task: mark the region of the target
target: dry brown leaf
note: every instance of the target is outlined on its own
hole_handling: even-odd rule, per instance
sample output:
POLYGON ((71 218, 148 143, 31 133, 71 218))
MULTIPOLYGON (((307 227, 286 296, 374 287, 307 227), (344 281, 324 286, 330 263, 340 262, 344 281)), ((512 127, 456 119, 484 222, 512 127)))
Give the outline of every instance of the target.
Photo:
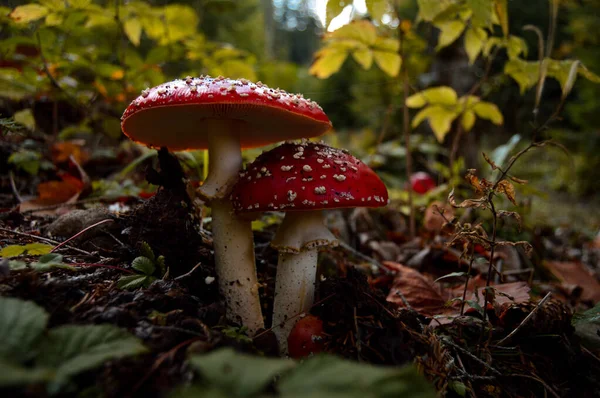
POLYGON ((422 314, 430 316, 436 315, 442 313, 446 301, 445 296, 448 295, 442 293, 439 287, 434 284, 432 279, 411 268, 405 266, 398 263, 388 262, 384 262, 385 266, 397 272, 393 284, 387 297, 387 301, 394 304, 399 308, 407 308, 398 292, 400 292, 413 309, 422 314))
POLYGON ((489 158, 487 154, 484 152, 482 152, 482 154, 487 163, 491 166, 492 170, 495 170, 499 168, 495 162, 489 158))
POLYGON ((89 156, 86 150, 82 148, 83 142, 73 141, 66 142, 59 142, 54 144, 51 149, 53 162, 56 163, 60 163, 67 162, 71 155, 79 165, 83 165, 89 158, 89 156))
POLYGON ((425 212, 424 217, 423 225, 426 230, 431 232, 440 233, 443 227, 447 220, 452 220, 454 216, 454 211, 452 207, 446 204, 439 201, 433 201, 427 208, 425 212), (443 216, 440 214, 441 212, 443 216))
POLYGON ((61 208, 36 211, 35 210, 54 205, 65 203, 74 203, 78 198, 85 185, 82 181, 71 175, 66 174, 61 177, 62 181, 50 181, 38 184, 38 197, 31 200, 25 201, 20 204, 19 209, 21 212, 32 211, 39 215, 49 215, 60 214, 65 211, 61 208))
POLYGON ((497 185, 496 191, 500 193, 503 193, 515 206, 516 204, 515 191, 514 187, 510 181, 506 180, 501 180, 497 185))
POLYGON ((454 196, 454 189, 448 194, 448 201, 450 205, 456 208, 486 208, 486 201, 485 197, 477 199, 467 199, 458 204, 457 203, 454 196))
POLYGON ((569 285, 576 285, 582 288, 581 300, 590 301, 596 303, 600 301, 600 283, 592 272, 585 268, 583 264, 579 262, 547 261, 543 264, 564 284, 569 285))

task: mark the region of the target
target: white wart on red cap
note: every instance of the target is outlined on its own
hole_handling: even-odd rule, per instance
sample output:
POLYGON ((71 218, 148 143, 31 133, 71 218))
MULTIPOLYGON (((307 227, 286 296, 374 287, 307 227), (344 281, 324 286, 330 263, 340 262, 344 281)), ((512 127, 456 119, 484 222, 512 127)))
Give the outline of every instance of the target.
POLYGON ((375 172, 362 162, 344 150, 336 149, 325 144, 305 141, 300 143, 288 142, 261 155, 242 172, 239 180, 231 195, 234 208, 237 212, 291 211, 314 210, 353 207, 379 207, 387 205, 388 201, 387 189, 375 172))
POLYGON ((240 135, 240 144, 246 148, 255 147, 290 139, 306 138, 320 135, 331 129, 331 123, 319 105, 299 94, 288 93, 283 90, 270 88, 261 82, 253 83, 245 79, 213 78, 206 75, 196 78, 189 77, 168 82, 146 90, 127 107, 122 118, 122 131, 133 140, 154 147, 166 147, 172 150, 199 149, 207 149, 210 134, 219 134, 218 131, 203 129, 203 121, 210 119, 221 119, 241 121, 243 125, 240 135))

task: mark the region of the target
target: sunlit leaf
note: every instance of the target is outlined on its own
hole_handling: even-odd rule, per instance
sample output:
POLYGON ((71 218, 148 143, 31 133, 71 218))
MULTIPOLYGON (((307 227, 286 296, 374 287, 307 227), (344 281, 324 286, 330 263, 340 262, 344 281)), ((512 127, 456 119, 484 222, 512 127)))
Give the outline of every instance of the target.
POLYGON ((325 26, 327 27, 331 21, 333 19, 341 13, 345 7, 352 4, 352 0, 328 0, 326 10, 326 22, 325 26))
POLYGON ((28 108, 21 110, 14 113, 13 117, 15 121, 23 125, 32 131, 35 129, 35 119, 33 114, 32 109, 28 108))
POLYGON ((485 30, 481 28, 470 28, 466 30, 464 41, 465 49, 469 59, 469 63, 472 65, 477 58, 483 47, 487 38, 487 34, 485 30))
POLYGON ((463 114, 461 118, 461 123, 463 128, 465 132, 469 132, 472 128, 475 122, 476 118, 475 113, 472 111, 468 110, 463 113, 463 114))
POLYGON ((442 106, 433 105, 425 108, 418 113, 413 119, 412 126, 415 127, 424 120, 427 119, 434 134, 438 142, 442 142, 450 130, 453 120, 458 116, 458 112, 456 110, 452 110, 442 106))
POLYGON ((47 7, 37 4, 28 4, 16 7, 9 15, 15 22, 20 23, 28 23, 39 19, 45 17, 49 13, 49 9, 47 7))
POLYGON ((365 0, 366 5, 369 13, 373 20, 377 21, 381 21, 382 18, 388 10, 388 0, 365 0))
POLYGON ((447 10, 446 9, 455 4, 459 2, 455 0, 417 0, 419 8, 419 18, 425 21, 431 21, 436 18, 440 14, 447 10))
POLYGON ((140 40, 142 31, 142 26, 141 21, 137 18, 130 18, 124 22, 123 28, 126 35, 133 45, 137 46, 140 44, 140 40))
POLYGON ((501 125, 503 122, 503 118, 502 114, 499 109, 495 104, 488 102, 481 101, 475 104, 471 108, 476 115, 480 118, 488 120, 497 125, 501 125))
POLYGON ((374 25, 369 20, 359 20, 357 21, 353 21, 326 35, 326 39, 355 40, 366 45, 373 45, 377 39, 377 33, 374 25))
POLYGON ((519 85, 521 93, 522 94, 528 89, 537 84, 538 80, 540 63, 536 61, 526 61, 519 58, 514 58, 506 62, 504 68, 504 73, 514 79, 519 85))
POLYGON ((373 60, 373 53, 367 48, 362 49, 356 50, 352 52, 352 55, 356 62, 360 64, 362 68, 366 70, 370 68, 372 64, 373 60))
POLYGON ((347 51, 342 51, 330 48, 324 48, 317 53, 317 58, 309 69, 309 73, 321 79, 327 78, 338 71, 341 67, 348 55, 347 51))
POLYGON ((443 48, 453 43, 459 37, 466 27, 466 23, 462 21, 458 20, 453 20, 451 21, 446 21, 434 24, 439 30, 440 28, 440 33, 438 39, 438 43, 436 47, 436 52, 443 48))
POLYGON ((373 54, 376 64, 388 75, 393 77, 397 76, 400 70, 402 61, 400 55, 394 52, 381 51, 375 50, 373 54))
POLYGON ((441 86, 437 87, 429 88, 407 97, 406 104, 409 108, 419 108, 428 104, 449 105, 455 105, 457 102, 457 94, 451 87, 445 86, 441 86))
POLYGON ((46 16, 45 20, 45 24, 48 26, 55 26, 59 25, 63 22, 63 18, 62 14, 58 13, 50 13, 46 16))
POLYGON ((491 26, 494 10, 494 0, 467 0, 466 3, 468 7, 472 10, 471 24, 476 28, 486 28, 491 26))

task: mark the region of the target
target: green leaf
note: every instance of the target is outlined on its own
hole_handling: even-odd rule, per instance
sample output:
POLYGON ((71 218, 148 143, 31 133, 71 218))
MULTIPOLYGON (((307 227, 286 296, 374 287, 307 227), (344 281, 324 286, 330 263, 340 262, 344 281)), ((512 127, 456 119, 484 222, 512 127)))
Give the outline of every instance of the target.
POLYGON ((154 262, 150 259, 146 257, 142 256, 139 256, 134 259, 132 263, 132 268, 146 275, 151 275, 153 274, 155 270, 155 266, 154 262))
POLYGON ((487 34, 485 30, 481 28, 470 28, 466 30, 464 42, 465 49, 469 59, 469 63, 472 64, 474 63, 482 49, 487 39, 487 34))
POLYGON ((463 277, 468 275, 468 273, 464 272, 452 272, 454 273, 447 274, 440 277, 435 280, 434 283, 445 279, 457 277, 463 277))
POLYGON ((129 275, 120 277, 117 283, 117 287, 121 289, 130 290, 148 286, 155 279, 148 279, 153 278, 146 275, 139 275, 129 275))
POLYGON ((309 73, 320 79, 324 79, 339 71, 348 54, 346 51, 341 51, 337 49, 325 47, 317 52, 315 61, 309 69, 309 73))
POLYGON ((376 63, 382 71, 383 71, 389 76, 393 77, 397 76, 400 70, 402 62, 400 55, 394 52, 382 51, 374 50, 373 55, 376 63))
POLYGON ((444 12, 451 6, 459 2, 455 0, 417 0, 419 8, 419 18, 425 21, 432 21, 440 14, 444 12))
POLYGON ((139 46, 142 30, 142 24, 138 18, 130 18, 124 22, 123 28, 126 35, 131 42, 135 46, 139 46))
POLYGON ((346 6, 352 4, 352 1, 346 0, 328 0, 326 10, 326 21, 325 28, 327 28, 332 19, 333 19, 341 13, 346 6))
POLYGON ((45 310, 36 304, 30 301, 25 301, 13 298, 0 297, 0 336, 2 336, 2 344, 0 344, 0 358, 2 358, 16 364, 22 364, 32 358, 36 352, 36 346, 46 327, 48 319, 48 315, 45 310))
POLYGON ((494 10, 494 0, 467 0, 466 3, 468 7, 472 10, 471 24, 477 28, 486 28, 491 27, 494 10))
POLYGON ((51 379, 52 375, 52 369, 34 368, 27 368, 6 362, 0 358, 0 388, 14 387, 22 385, 26 385, 45 381, 51 379))
POLYGON ((440 33, 438 39, 438 43, 436 47, 436 52, 443 48, 453 43, 459 37, 466 27, 466 23, 460 20, 453 20, 451 21, 447 21, 436 23, 435 26, 440 29, 440 33))
POLYGON ((273 382, 275 376, 293 367, 295 363, 291 360, 266 358, 237 353, 232 348, 223 348, 202 356, 198 355, 190 357, 190 363, 192 367, 199 371, 207 382, 225 391, 232 397, 250 397, 262 392, 273 382))
POLYGON ((160 273, 161 276, 163 276, 166 272, 165 256, 161 255, 156 259, 156 265, 158 266, 160 273))
POLYGON ((472 109, 478 117, 484 119, 488 120, 497 125, 501 125, 503 122, 503 118, 502 114, 499 109, 495 104, 488 102, 482 101, 473 105, 472 109))
POLYGON ((387 0, 366 0, 365 2, 369 13, 371 17, 374 21, 381 21, 384 16, 388 10, 388 4, 387 0))
POLYGON ((408 97, 405 104, 410 108, 419 108, 428 104, 445 105, 456 105, 458 98, 456 92, 450 87, 444 86, 440 86, 423 90, 408 97))
POLYGON ((22 169, 31 175, 37 175, 41 164, 41 155, 34 151, 22 149, 17 152, 11 154, 8 159, 8 163, 13 164, 19 168, 22 169))
POLYGON ((595 350, 600 349, 600 302, 594 307, 584 312, 573 314, 572 323, 575 329, 575 333, 581 340, 583 345, 588 348, 595 350))
POLYGON ((388 397, 417 398, 435 397, 435 392, 432 386, 417 372, 416 368, 409 366, 400 369, 391 367, 387 368, 357 363, 326 355, 321 355, 308 359, 299 365, 292 371, 282 376, 277 388, 283 397, 346 397, 350 398, 367 397, 388 397))
POLYGON ((27 4, 20 6, 16 7, 9 15, 15 22, 20 23, 28 23, 42 18, 46 16, 49 12, 48 8, 38 4, 27 4))
POLYGON ((140 247, 139 251, 141 255, 142 256, 147 258, 154 262, 155 260, 155 255, 152 249, 148 243, 144 241, 142 241, 140 245, 140 247))
POLYGON ((29 108, 18 111, 13 115, 14 120, 28 128, 32 132, 35 128, 35 121, 32 110, 29 108))
POLYGON ((522 95, 526 90, 537 84, 538 80, 540 63, 537 61, 525 61, 519 58, 515 58, 513 59, 509 59, 505 64, 504 69, 504 73, 514 79, 518 84, 522 95))
POLYGON ((63 15, 60 13, 51 13, 46 16, 45 20, 45 24, 48 26, 57 26, 63 23, 63 15))
POLYGON ((71 376, 96 367, 109 360, 140 354, 147 351, 141 342, 126 331, 112 325, 104 324, 102 325, 68 325, 55 328, 49 331, 46 340, 42 346, 39 354, 37 363, 42 366, 54 369, 56 381, 61 383, 71 376))

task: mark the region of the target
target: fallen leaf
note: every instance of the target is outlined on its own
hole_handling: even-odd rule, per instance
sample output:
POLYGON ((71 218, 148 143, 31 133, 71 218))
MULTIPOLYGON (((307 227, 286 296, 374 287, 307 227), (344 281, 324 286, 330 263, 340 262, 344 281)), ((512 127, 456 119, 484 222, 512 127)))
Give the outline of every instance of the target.
POLYGON ((89 158, 89 154, 82 148, 83 142, 71 141, 65 142, 59 142, 54 144, 51 149, 53 162, 56 163, 60 163, 67 162, 72 155, 76 162, 80 165, 84 164, 89 158))
POLYGON ((394 304, 400 308, 406 308, 399 291, 413 309, 422 314, 430 316, 436 315, 441 313, 447 300, 444 298, 448 295, 441 292, 439 285, 434 284, 432 279, 411 268, 400 264, 387 261, 383 264, 388 268, 394 270, 396 274, 393 284, 387 297, 387 301, 394 304))
POLYGON ((63 174, 60 181, 50 181, 38 184, 38 197, 33 199, 22 202, 19 207, 20 212, 32 211, 38 215, 52 215, 59 214, 65 210, 60 208, 35 211, 45 207, 65 203, 72 203, 76 201, 85 186, 84 182, 73 176, 68 174, 63 174))
POLYGON ((585 266, 580 262, 546 261, 544 264, 554 275, 558 279, 564 284, 569 285, 576 285, 582 288, 581 299, 584 301, 589 301, 596 303, 600 301, 600 283, 592 272, 585 268, 585 266))
POLYGON ((431 232, 440 233, 443 227, 446 222, 446 219, 451 220, 454 216, 454 211, 452 207, 447 204, 443 203, 439 201, 433 201, 427 208, 425 212, 423 225, 426 230, 431 232), (442 212, 443 216, 440 214, 442 212))

